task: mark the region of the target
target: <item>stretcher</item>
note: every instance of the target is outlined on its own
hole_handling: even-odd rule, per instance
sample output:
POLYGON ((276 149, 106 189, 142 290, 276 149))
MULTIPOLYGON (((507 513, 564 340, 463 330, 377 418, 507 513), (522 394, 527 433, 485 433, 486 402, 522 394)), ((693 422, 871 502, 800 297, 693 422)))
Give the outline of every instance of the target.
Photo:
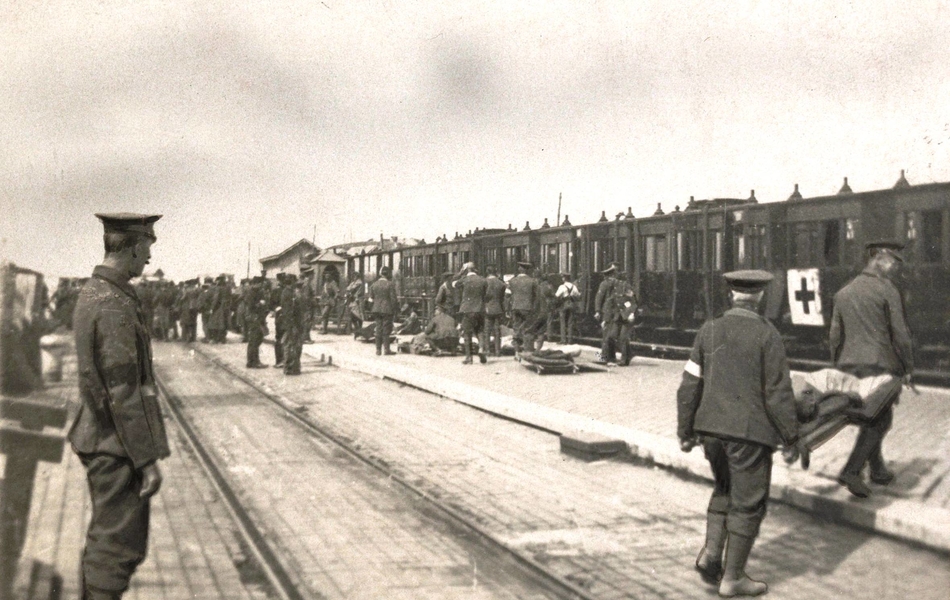
POLYGON ((544 374, 572 374, 578 372, 579 369, 574 360, 575 355, 559 350, 542 350, 532 353, 523 353, 518 357, 519 363, 527 368, 535 370, 539 375, 544 374))
POLYGON ((808 469, 811 453, 836 435, 849 424, 860 424, 870 422, 899 398, 902 383, 899 378, 886 374, 862 378, 834 369, 824 369, 812 373, 796 374, 792 375, 792 384, 795 395, 797 416, 799 421, 799 447, 803 469, 808 469))

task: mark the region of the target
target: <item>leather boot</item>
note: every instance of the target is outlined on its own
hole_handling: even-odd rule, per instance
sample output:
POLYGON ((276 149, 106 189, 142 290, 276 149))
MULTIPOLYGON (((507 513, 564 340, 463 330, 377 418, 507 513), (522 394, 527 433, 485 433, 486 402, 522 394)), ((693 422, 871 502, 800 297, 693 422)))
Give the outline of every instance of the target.
POLYGON ((709 512, 707 516, 707 522, 706 541, 696 560, 695 567, 705 582, 711 584, 717 584, 722 576, 722 556, 727 537, 726 526, 726 515, 722 513, 715 513, 709 512))
POLYGON ((471 341, 467 339, 464 343, 464 351, 465 357, 462 364, 473 364, 472 355, 472 345, 471 341))
POLYGON ((766 593, 768 589, 767 583, 751 580, 744 571, 749 554, 754 543, 754 538, 746 536, 730 533, 728 539, 723 577, 720 583, 718 593, 720 597, 756 596, 766 593))

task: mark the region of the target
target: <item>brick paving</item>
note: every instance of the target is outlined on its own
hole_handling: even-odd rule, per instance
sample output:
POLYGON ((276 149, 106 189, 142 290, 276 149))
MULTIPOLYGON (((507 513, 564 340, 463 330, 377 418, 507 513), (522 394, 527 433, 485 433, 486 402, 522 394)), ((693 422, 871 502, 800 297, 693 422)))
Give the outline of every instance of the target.
MULTIPOLYGON (((174 423, 167 419, 172 455, 161 463, 164 478, 162 487, 152 501, 152 514, 148 557, 138 570, 125 597, 134 600, 179 600, 186 599, 227 600, 260 600, 271 597, 267 586, 257 575, 240 542, 230 517, 174 423)), ((66 599, 79 598, 79 562, 91 508, 84 468, 67 444, 62 462, 57 464, 41 463, 37 472, 26 541, 20 566, 26 569, 32 560, 51 565, 63 579, 61 598, 66 599)), ((70 415, 74 414, 78 393, 74 357, 68 356, 62 383, 50 385, 44 392, 51 399, 70 408, 70 415)))
POLYGON ((501 558, 466 540, 468 533, 438 517, 429 504, 397 485, 384 475, 342 451, 338 445, 316 436, 252 389, 204 361, 191 358, 186 348, 170 344, 155 347, 157 376, 179 401, 182 411, 226 475, 242 505, 271 544, 304 596, 332 598, 454 598, 470 600, 552 598, 556 596, 509 568, 513 558, 504 553, 501 558))
MULTIPOLYGON (((702 584, 690 568, 701 543, 709 488, 705 483, 681 479, 664 470, 615 461, 584 462, 563 455, 558 451, 557 437, 418 390, 351 371, 328 369, 305 357, 302 377, 285 377, 274 369, 247 372, 263 388, 286 399, 290 406, 390 467, 394 472, 464 514, 500 540, 600 598, 690 598, 714 596, 714 590, 702 584)), ((748 571, 771 582, 773 598, 945 598, 950 587, 947 557, 854 529, 834 524, 787 507, 772 504, 748 571)), ((235 371, 243 371, 243 345, 232 344, 201 349, 227 362, 235 371)), ((485 372, 512 370, 499 364, 470 368, 486 380, 485 372)), ((453 368, 454 359, 426 359, 437 362, 440 374, 453 368)), ((508 359, 511 367, 530 378, 539 378, 508 359)), ((414 359, 398 356, 379 360, 414 359)))

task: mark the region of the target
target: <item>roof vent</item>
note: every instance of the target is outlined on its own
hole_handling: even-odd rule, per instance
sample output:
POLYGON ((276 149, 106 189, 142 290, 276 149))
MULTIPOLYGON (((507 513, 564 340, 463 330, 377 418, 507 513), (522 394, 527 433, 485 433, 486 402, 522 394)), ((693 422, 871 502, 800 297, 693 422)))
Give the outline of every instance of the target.
POLYGON ((803 199, 803 198, 799 191, 799 186, 797 183, 794 185, 794 189, 793 193, 789 196, 788 200, 799 200, 803 199))
POLYGON ((686 210, 691 210, 696 208, 696 202, 694 196, 691 195, 689 201, 687 205, 686 210))
POLYGON ((905 177, 905 170, 901 168, 900 177, 893 187, 896 189, 909 188, 910 185, 908 181, 905 177))
POLYGON ((674 210, 674 212, 678 213, 681 212, 680 207, 679 205, 675 205, 674 210))
POLYGON ((541 229, 545 229, 550 228, 550 226, 546 217, 541 227, 541 229))
POLYGON ((571 224, 568 218, 568 215, 565 215, 564 221, 561 224, 561 226, 571 226, 571 224))
POLYGON ((665 214, 661 207, 661 203, 659 203, 658 202, 656 211, 653 213, 655 217, 656 216, 664 215, 665 214))
POLYGON ((524 228, 523 231, 530 231, 531 229, 528 221, 527 220, 524 228))
POLYGON ((508 231, 513 231, 513 228, 511 223, 509 223, 508 227, 508 231))
POLYGON ((602 211, 601 217, 599 218, 598 222, 607 222, 608 220, 605 214, 605 211, 602 211))
POLYGON ((839 194, 849 194, 853 193, 853 191, 850 187, 848 183, 848 178, 844 176, 844 182, 838 193, 839 194))
POLYGON ((628 210, 625 216, 626 219, 634 219, 635 217, 633 213, 632 212, 632 207, 628 207, 628 210))
POLYGON ((753 188, 750 192, 750 196, 748 199, 749 202, 757 203, 758 202, 756 197, 755 196, 755 191, 753 188))

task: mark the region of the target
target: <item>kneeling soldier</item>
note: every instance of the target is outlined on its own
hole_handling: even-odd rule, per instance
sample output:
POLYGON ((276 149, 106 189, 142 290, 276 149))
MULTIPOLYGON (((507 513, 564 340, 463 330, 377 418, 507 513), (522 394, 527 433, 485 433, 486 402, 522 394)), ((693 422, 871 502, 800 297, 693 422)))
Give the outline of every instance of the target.
POLYGON ((714 489, 707 511, 706 542, 696 561, 696 568, 707 582, 714 583, 721 577, 718 594, 725 597, 758 595, 767 592, 767 583, 751 580, 743 570, 764 516, 769 493, 773 450, 783 444, 786 462, 792 462, 798 457, 795 448, 798 432, 793 392, 783 342, 775 327, 757 313, 757 307, 772 276, 765 271, 738 271, 723 275, 729 285, 733 307, 719 318, 705 323, 698 333, 678 391, 678 435, 683 450, 688 451, 697 443, 696 436, 702 436, 702 444, 714 476, 714 489), (728 537, 724 569, 721 556, 728 537))

